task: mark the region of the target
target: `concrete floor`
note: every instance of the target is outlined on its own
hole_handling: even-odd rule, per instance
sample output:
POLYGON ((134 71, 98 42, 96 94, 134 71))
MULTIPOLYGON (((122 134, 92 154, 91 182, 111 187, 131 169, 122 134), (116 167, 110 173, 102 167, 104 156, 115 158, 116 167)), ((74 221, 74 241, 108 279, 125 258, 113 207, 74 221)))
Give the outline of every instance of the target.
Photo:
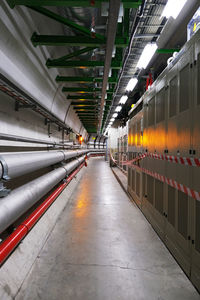
POLYGON ((164 299, 183 300, 200 299, 199 295, 176 262, 165 247, 137 207, 131 202, 117 181, 107 163, 101 158, 95 158, 90 160, 87 170, 76 191, 72 196, 68 205, 65 209, 35 263, 28 277, 25 281, 16 299, 21 300, 41 299, 47 300, 144 300, 164 299))

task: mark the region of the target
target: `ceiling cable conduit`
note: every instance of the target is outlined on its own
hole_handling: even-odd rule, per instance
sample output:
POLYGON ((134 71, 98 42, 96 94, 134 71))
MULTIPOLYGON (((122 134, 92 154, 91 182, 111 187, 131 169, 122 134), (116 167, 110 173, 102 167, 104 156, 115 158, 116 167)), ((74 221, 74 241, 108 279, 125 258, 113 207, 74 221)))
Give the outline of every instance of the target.
MULTIPOLYGON (((135 19, 134 23, 130 40, 127 52, 125 56, 122 68, 120 72, 119 78, 117 82, 117 86, 113 97, 113 101, 111 106, 110 109, 110 113, 114 104, 115 97, 117 94, 121 78, 128 59, 130 55, 133 42, 137 29, 138 28, 140 19, 144 16, 143 15, 147 0, 143 0, 138 13, 135 19)), ((109 117, 109 112, 108 115, 109 117)), ((107 118, 108 120, 108 117, 107 118)), ((105 123, 106 125, 106 122, 105 123)))
MULTIPOLYGON (((9 180, 40 169, 65 161, 88 153, 90 151, 85 149, 86 150, 68 151, 61 150, 57 151, 46 151, 28 152, 8 153, 4 153, 0 155, 0 179, 9 180)), ((91 151, 95 152, 95 150, 89 150, 91 151)))
POLYGON ((69 127, 59 119, 51 112, 38 103, 37 101, 30 96, 20 88, 13 83, 2 74, 0 72, 0 90, 3 92, 7 94, 15 100, 17 104, 18 108, 21 107, 25 106, 41 115, 47 120, 52 123, 58 126, 64 130, 71 132, 73 130, 69 127))
POLYGON ((120 0, 110 0, 109 3, 109 11, 108 26, 107 33, 106 50, 104 68, 103 80, 102 87, 102 93, 101 100, 100 113, 99 126, 98 130, 100 133, 103 115, 103 110, 105 101, 105 97, 106 93, 108 80, 110 68, 111 66, 113 49, 115 42, 115 38, 117 30, 118 18, 120 6, 120 0))

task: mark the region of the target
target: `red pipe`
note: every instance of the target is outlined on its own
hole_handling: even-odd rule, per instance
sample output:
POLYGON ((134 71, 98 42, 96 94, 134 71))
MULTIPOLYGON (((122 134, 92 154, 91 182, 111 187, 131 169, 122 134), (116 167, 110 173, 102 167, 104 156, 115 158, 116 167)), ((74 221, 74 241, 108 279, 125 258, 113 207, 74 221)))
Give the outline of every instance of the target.
POLYGON ((24 237, 26 236, 31 229, 45 212, 56 199, 68 184, 84 165, 84 163, 82 163, 66 180, 64 183, 60 184, 60 186, 38 207, 32 212, 30 216, 23 221, 16 229, 5 241, 0 244, 0 265, 4 264, 3 263, 24 237))

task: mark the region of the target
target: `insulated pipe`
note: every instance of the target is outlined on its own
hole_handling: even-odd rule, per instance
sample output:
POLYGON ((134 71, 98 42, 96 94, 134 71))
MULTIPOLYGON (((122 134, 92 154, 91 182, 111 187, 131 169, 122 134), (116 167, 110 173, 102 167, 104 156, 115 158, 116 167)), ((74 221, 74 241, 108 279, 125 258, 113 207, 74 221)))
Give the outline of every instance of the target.
POLYGON ((65 160, 68 160, 69 159, 77 156, 80 155, 80 151, 63 151, 65 160))
POLYGON ((72 172, 72 170, 73 170, 84 161, 84 156, 82 159, 78 159, 74 160, 71 162, 63 166, 63 167, 65 170, 67 175, 70 175, 68 174, 72 172))
POLYGON ((67 181, 63 183, 55 190, 53 192, 50 196, 45 199, 43 203, 32 212, 30 216, 26 218, 6 240, 1 244, 0 245, 0 265, 4 264, 3 263, 15 248, 20 242, 28 233, 31 229, 50 206, 56 199, 68 184, 79 171, 83 166, 83 164, 81 164, 78 169, 77 169, 65 180, 67 181))
POLYGON ((1 163, 0 164, 0 178, 2 178, 3 173, 3 169, 1 163))
POLYGON ((18 177, 20 176, 37 170, 60 162, 66 160, 85 154, 89 151, 88 150, 68 151, 64 151, 61 150, 57 151, 29 152, 9 153, 5 153, 0 156, 0 179, 2 178, 6 180, 18 177))
POLYGON ((7 228, 31 207, 57 184, 67 175, 77 167, 81 164, 81 162, 84 158, 82 159, 78 159, 65 165, 50 172, 12 191, 9 195, 3 198, 0 202, 0 234, 7 228))
MULTIPOLYGON (((0 156, 0 179, 2 178, 6 180, 18 177, 22 175, 26 174, 51 165, 73 158, 83 155, 89 152, 88 150, 69 151, 65 151, 61 150, 57 151, 25 152, 13 153, 5 153, 0 156)), ((90 152, 93 151, 95 152, 98 149, 92 149, 90 152)))
POLYGON ((53 152, 55 151, 50 151, 48 152, 33 152, 29 153, 27 152, 23 153, 5 154, 1 155, 0 157, 0 161, 3 167, 3 176, 2 174, 3 179, 9 179, 18 177, 27 173, 32 172, 37 170, 57 163, 65 159, 65 154, 61 151, 53 152))

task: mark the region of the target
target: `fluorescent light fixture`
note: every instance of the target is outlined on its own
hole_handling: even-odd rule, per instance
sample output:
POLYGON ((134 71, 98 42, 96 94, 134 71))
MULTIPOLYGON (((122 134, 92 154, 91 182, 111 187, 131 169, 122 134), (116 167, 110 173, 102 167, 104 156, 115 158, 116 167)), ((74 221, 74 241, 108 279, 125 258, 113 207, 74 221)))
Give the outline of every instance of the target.
POLYGON ((145 47, 143 51, 137 64, 137 68, 143 69, 141 68, 144 68, 145 69, 149 63, 151 59, 156 51, 158 47, 156 44, 157 43, 148 43, 145 47))
POLYGON ((175 19, 176 19, 183 7, 187 1, 188 0, 168 0, 167 4, 166 4, 162 14, 162 18, 163 17, 169 18, 171 16, 175 19))
POLYGON ((128 98, 128 97, 129 96, 126 95, 122 96, 119 103, 121 104, 125 104, 128 98))
POLYGON ((115 112, 112 117, 115 118, 118 116, 117 112, 116 114, 115 112))
POLYGON ((116 118, 112 118, 109 120, 113 122, 115 119, 116 118))
POLYGON ((134 89, 138 82, 138 79, 136 78, 131 78, 129 81, 129 82, 126 88, 126 91, 132 91, 134 89))
POLYGON ((115 110, 115 112, 120 112, 122 108, 122 106, 117 106, 115 110))

